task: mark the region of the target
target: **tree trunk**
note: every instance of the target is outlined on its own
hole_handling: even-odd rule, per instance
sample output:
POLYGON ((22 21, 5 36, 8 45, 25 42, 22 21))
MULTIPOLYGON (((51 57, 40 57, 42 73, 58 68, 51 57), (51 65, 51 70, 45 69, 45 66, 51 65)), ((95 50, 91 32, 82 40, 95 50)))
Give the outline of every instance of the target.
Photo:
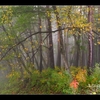
POLYGON ((79 66, 80 58, 80 37, 79 33, 76 41, 75 40, 76 44, 76 57, 75 66, 78 67, 79 66))
MULTIPOLYGON (((91 70, 90 72, 92 65, 92 58, 93 60, 92 51, 93 53, 92 49, 93 51, 92 45, 92 41, 93 43, 92 38, 92 26, 90 24, 89 30, 90 28, 88 36, 88 43, 89 49, 89 53, 88 58, 89 56, 88 61, 88 66, 87 64, 88 72, 89 76, 91 74, 91 70)), ((88 12, 88 22, 91 23, 92 23, 92 6, 90 4, 88 7, 89 11, 88 12)))
MULTIPOLYGON (((54 70, 54 55, 53 46, 52 33, 51 20, 50 22, 51 15, 49 16, 47 16, 48 25, 49 37, 49 67, 53 68, 54 70)), ((49 6, 45 6, 47 7, 47 10, 49 10, 49 6)))
MULTIPOLYGON (((82 50, 82 69, 85 65, 85 56, 86 54, 84 50, 82 50)), ((83 33, 82 38, 82 47, 83 45, 85 48, 84 42, 84 38, 85 40, 84 35, 83 33)))
MULTIPOLYGON (((69 71, 69 69, 67 61, 65 54, 63 43, 63 40, 62 33, 63 32, 59 31, 59 36, 58 40, 59 38, 60 50, 64 63, 65 67, 65 69, 69 71)), ((62 29, 61 28, 58 22, 59 22, 60 18, 59 20, 59 14, 56 10, 56 6, 52 6, 55 12, 57 22, 58 28, 58 29, 62 29)))
POLYGON ((58 47, 57 51, 58 49, 57 54, 57 59, 56 66, 61 67, 61 54, 60 41, 60 34, 62 34, 62 30, 61 32, 59 29, 61 29, 61 25, 60 27, 58 21, 59 21, 59 17, 58 16, 56 11, 55 13, 56 9, 56 6, 53 5, 52 7, 53 7, 56 17, 56 21, 58 28, 59 31, 58 32, 58 37, 57 42, 58 44, 57 49, 58 47))
MULTIPOLYGON (((40 67, 39 65, 40 69, 39 67, 40 72, 42 72, 43 65, 42 64, 42 41, 41 28, 42 28, 40 15, 38 14, 39 18, 39 29, 40 35, 39 33, 39 38, 40 42, 39 40, 40 46, 40 67)), ((37 12, 39 13, 39 11, 37 12)))

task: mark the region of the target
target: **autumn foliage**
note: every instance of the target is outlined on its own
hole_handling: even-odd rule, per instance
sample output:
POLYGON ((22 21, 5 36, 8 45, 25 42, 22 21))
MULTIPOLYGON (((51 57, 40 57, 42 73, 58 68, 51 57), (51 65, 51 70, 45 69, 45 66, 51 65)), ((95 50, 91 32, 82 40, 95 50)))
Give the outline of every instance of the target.
POLYGON ((76 89, 78 88, 79 82, 75 79, 70 83, 70 87, 76 89))

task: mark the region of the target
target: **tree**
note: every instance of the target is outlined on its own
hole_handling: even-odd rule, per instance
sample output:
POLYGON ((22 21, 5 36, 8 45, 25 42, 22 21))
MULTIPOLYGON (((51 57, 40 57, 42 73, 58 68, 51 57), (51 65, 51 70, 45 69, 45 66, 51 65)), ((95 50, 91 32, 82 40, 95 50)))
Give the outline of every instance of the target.
MULTIPOLYGON (((65 69, 67 69, 69 72, 69 69, 68 64, 66 60, 64 48, 63 41, 62 32, 60 30, 58 35, 59 43, 58 48, 59 50, 62 55, 62 57, 64 61, 65 69), (61 49, 59 49, 59 48, 60 48, 61 49)), ((59 23, 60 21, 59 16, 59 12, 58 14, 56 6, 53 6, 53 8, 55 12, 57 22, 58 30, 62 29, 61 28, 59 23)), ((60 58, 60 53, 59 56, 60 58)), ((59 58, 59 60, 60 60, 60 59, 59 58)))
MULTIPOLYGON (((52 35, 52 31, 50 19, 51 19, 51 15, 47 16, 48 25, 49 37, 49 66, 52 68, 54 68, 54 58, 53 45, 52 35)), ((46 6, 48 12, 49 9, 49 6, 46 6)))
POLYGON ((92 22, 93 18, 92 11, 92 6, 90 4, 88 7, 89 11, 88 12, 88 21, 90 24, 88 36, 88 41, 89 45, 88 43, 89 47, 89 57, 88 55, 89 59, 88 57, 88 63, 87 67, 89 71, 88 72, 90 75, 90 71, 92 66, 92 58, 93 58, 92 54, 93 50, 92 52, 93 49, 92 44, 93 40, 92 42, 92 22))

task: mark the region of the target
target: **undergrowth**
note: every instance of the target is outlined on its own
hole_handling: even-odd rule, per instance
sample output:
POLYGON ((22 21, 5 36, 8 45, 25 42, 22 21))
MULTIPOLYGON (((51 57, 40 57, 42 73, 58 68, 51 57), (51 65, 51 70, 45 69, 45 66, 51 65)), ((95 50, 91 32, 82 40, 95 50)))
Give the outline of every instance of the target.
POLYGON ((97 76, 100 76, 100 67, 97 65, 96 65, 93 72, 89 77, 87 74, 87 70, 84 66, 84 68, 78 67, 79 68, 72 66, 70 68, 71 74, 69 73, 65 70, 61 70, 60 68, 56 67, 55 66, 55 70, 50 68, 48 68, 42 71, 42 73, 41 73, 37 70, 33 70, 32 73, 31 77, 25 72, 24 71, 24 76, 22 80, 20 77, 20 73, 16 71, 14 71, 8 74, 6 78, 8 79, 8 81, 3 83, 0 83, 0 94, 99 94, 100 92, 100 77, 97 76))

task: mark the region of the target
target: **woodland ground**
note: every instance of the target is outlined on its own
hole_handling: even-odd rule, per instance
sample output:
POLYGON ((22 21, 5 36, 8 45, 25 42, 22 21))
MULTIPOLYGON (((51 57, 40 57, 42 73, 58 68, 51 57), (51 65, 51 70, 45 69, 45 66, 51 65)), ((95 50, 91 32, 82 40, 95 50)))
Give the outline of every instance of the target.
POLYGON ((30 78, 29 75, 25 72, 24 74, 24 78, 22 79, 20 79, 20 73, 16 72, 16 71, 9 73, 3 80, 1 76, 0 89, 0 94, 16 94, 16 95, 20 94, 24 95, 29 94, 34 94, 32 95, 39 94, 59 94, 57 95, 62 94, 100 94, 100 77, 97 76, 100 76, 100 68, 98 67, 95 68, 93 73, 89 76, 87 74, 87 70, 85 69, 73 67, 71 67, 71 74, 64 70, 60 70, 59 68, 53 69, 48 68, 48 69, 42 71, 42 73, 41 74, 38 70, 34 70, 32 73, 32 75, 30 78))

